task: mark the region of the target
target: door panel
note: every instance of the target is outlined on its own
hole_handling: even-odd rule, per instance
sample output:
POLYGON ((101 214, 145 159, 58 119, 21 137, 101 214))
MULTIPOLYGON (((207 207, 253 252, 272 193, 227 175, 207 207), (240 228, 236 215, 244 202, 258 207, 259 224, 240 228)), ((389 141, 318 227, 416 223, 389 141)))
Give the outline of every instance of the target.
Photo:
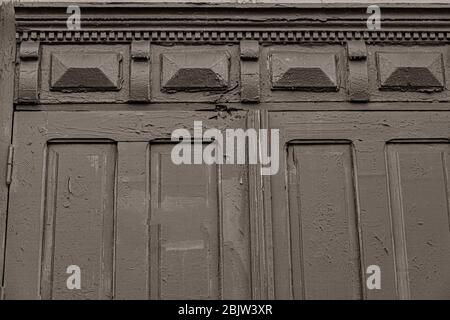
POLYGON ((60 143, 62 144, 48 144, 47 163, 46 171, 47 175, 44 217, 44 235, 41 286, 41 298, 68 299, 86 298, 91 299, 112 297, 113 238, 114 234, 113 222, 114 210, 114 187, 115 145, 109 144, 60 143), (83 286, 78 290, 67 290, 66 282, 68 276, 66 272, 68 266, 76 263, 85 273, 91 275, 83 279, 83 286))
POLYGON ((149 259, 148 252, 149 230, 149 214, 148 210, 149 194, 148 153, 148 142, 117 142, 118 155, 117 168, 117 203, 115 257, 115 299, 147 299, 149 295, 149 259))
POLYGON ((405 298, 449 298, 450 286, 447 280, 448 274, 443 270, 448 266, 449 242, 448 142, 450 135, 450 114, 446 112, 269 112, 269 128, 280 129, 280 154, 287 160, 281 161, 279 173, 271 177, 275 294, 276 298, 357 298, 380 299, 405 298), (381 289, 370 290, 366 287, 367 267, 372 265, 379 266, 381 271, 381 289))
POLYGON ((358 233, 356 221, 355 198, 353 179, 352 149, 350 144, 337 144, 293 144, 288 146, 289 206, 289 220, 291 239, 293 290, 294 298, 316 299, 337 298, 346 299, 357 298, 361 297, 361 283, 358 233))
POLYGON ((186 297, 198 299, 219 298, 220 264, 219 258, 220 214, 218 206, 217 173, 218 168, 214 165, 195 164, 191 165, 175 165, 171 160, 171 150, 174 144, 152 144, 150 149, 151 157, 150 163, 151 169, 151 226, 154 236, 150 241, 150 255, 152 279, 151 290, 152 298, 161 298, 174 299, 186 297))
POLYGON ((388 145, 388 164, 393 214, 394 233, 397 255, 396 260, 398 272, 400 297, 407 299, 436 299, 449 297, 450 280, 448 278, 448 273, 450 262, 450 191, 449 181, 450 171, 450 143, 404 143, 394 143, 388 145))
POLYGON ((69 112, 49 113, 17 113, 14 143, 16 152, 14 178, 11 190, 5 292, 6 299, 36 298, 51 299, 176 299, 180 298, 195 299, 219 298, 228 299, 250 298, 252 290, 250 272, 251 258, 249 209, 248 204, 248 168, 244 165, 229 165, 223 169, 222 165, 186 164, 177 166, 173 164, 170 155, 174 143, 169 142, 173 129, 193 127, 193 119, 202 120, 205 126, 220 129, 246 127, 245 112, 210 120, 210 114, 180 112, 180 118, 168 117, 162 111, 134 113, 89 112, 82 114, 69 112), (66 285, 68 265, 78 265, 81 270, 81 290, 70 291, 66 285))
POLYGON ((449 285, 446 279, 446 267, 449 261, 449 160, 450 114, 446 112, 267 112, 268 123, 263 126, 280 130, 280 168, 277 174, 261 179, 255 168, 244 165, 174 165, 170 159, 172 130, 179 128, 192 129, 194 120, 203 122, 208 128, 247 128, 247 112, 234 111, 226 116, 211 117, 211 113, 183 111, 169 117, 165 111, 142 112, 18 112, 15 117, 14 142, 15 152, 13 176, 10 192, 5 278, 5 298, 116 299, 218 298, 229 299, 249 298, 272 285, 271 256, 273 252, 273 281, 275 298, 291 299, 342 298, 448 298, 449 285), (64 272, 70 264, 81 267, 81 291, 68 291, 65 280, 71 275, 64 272), (367 290, 367 266, 378 265, 381 271, 381 290, 367 290))

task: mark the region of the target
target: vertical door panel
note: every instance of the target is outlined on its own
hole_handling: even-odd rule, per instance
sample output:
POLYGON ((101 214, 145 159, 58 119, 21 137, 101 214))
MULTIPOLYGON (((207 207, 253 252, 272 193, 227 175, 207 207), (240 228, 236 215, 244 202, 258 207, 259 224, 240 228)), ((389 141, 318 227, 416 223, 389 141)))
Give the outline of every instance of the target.
POLYGON ((112 268, 114 225, 114 190, 115 146, 111 144, 49 144, 48 149, 48 155, 45 215, 43 256, 41 286, 41 297, 47 299, 95 299, 110 298, 112 294, 112 268), (69 265, 77 265, 81 271, 81 286, 79 290, 68 290, 66 282, 69 276, 66 271, 69 265))
POLYGON ((319 299, 351 299, 360 298, 361 292, 359 246, 355 207, 355 194, 353 184, 353 167, 351 154, 352 150, 349 144, 302 144, 291 145, 288 149, 290 228, 291 232, 292 272, 294 298, 319 299))
POLYGON ((149 189, 148 154, 148 142, 117 142, 118 151, 117 180, 117 208, 115 266, 115 299, 147 299, 149 295, 149 256, 148 252, 149 232, 148 222, 149 218, 149 189))
POLYGON ((9 160, 8 157, 8 152, 11 142, 13 123, 14 97, 14 88, 15 64, 16 52, 15 27, 14 4, 12 1, 1 1, 0 6, 0 87, 0 165, 1 170, 0 179, 0 274, 3 278, 4 270, 4 258, 6 241, 7 206, 8 204, 8 176, 7 169, 9 160))
POLYGON ((397 269, 399 280, 399 290, 400 298, 425 299, 450 299, 450 281, 449 277, 450 255, 450 225, 449 221, 450 207, 450 188, 449 184, 450 168, 450 143, 393 143, 388 145, 388 154, 389 176, 393 216, 397 269))
POLYGON ((221 234, 221 211, 218 206, 218 187, 217 166, 200 164, 182 165, 175 165, 171 159, 171 151, 174 144, 152 144, 151 149, 151 238, 150 242, 151 282, 151 292, 152 298, 165 299, 178 299, 182 298, 203 299, 212 299, 220 297, 219 286, 221 279, 219 241, 221 234))

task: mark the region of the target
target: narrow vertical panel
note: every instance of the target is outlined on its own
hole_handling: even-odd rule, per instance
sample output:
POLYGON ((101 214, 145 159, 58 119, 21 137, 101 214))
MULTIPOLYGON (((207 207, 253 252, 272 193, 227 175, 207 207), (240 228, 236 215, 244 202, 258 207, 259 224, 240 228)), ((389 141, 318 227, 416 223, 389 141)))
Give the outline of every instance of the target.
POLYGON ((114 195, 115 173, 115 146, 111 144, 95 144, 76 143, 72 144, 49 144, 48 151, 44 233, 41 280, 41 296, 45 299, 103 299, 112 297, 113 244, 114 240, 114 195), (69 290, 66 283, 69 276, 66 272, 67 268, 72 265, 79 266, 81 273, 81 288, 77 290, 69 290))
POLYGON ((0 4, 0 90, 0 276, 3 276, 4 259, 6 239, 6 228, 8 195, 7 174, 8 150, 11 143, 14 91, 14 77, 16 42, 15 37, 14 5, 12 1, 2 1, 0 4))
POLYGON ((252 275, 250 271, 250 234, 249 230, 248 179, 247 165, 222 165, 220 175, 220 205, 222 206, 223 218, 223 246, 222 250, 223 254, 223 299, 251 299, 251 281, 252 275))
POLYGON ((46 126, 44 113, 35 113, 33 117, 28 117, 24 112, 15 114, 14 137, 14 166, 9 193, 9 200, 6 250, 4 275, 5 299, 40 299, 40 284, 39 280, 41 268, 41 259, 43 219, 43 169, 45 165, 44 151, 46 147, 45 136, 46 126))
POLYGON ((194 164, 190 165, 175 165, 171 159, 171 151, 174 144, 157 144, 150 147, 151 185, 150 262, 151 282, 150 286, 151 298, 166 299, 216 299, 221 297, 221 263, 220 258, 221 236, 221 223, 220 210, 218 206, 218 188, 217 167, 213 165, 194 164))
MULTIPOLYGON (((251 255, 252 297, 254 300, 264 299, 265 283, 264 279, 265 269, 264 231, 261 227, 264 213, 263 203, 262 182, 260 172, 260 166, 256 164, 249 166, 249 209, 250 231, 251 255)), ((260 120, 260 111, 252 111, 248 119, 248 127, 259 129, 261 125, 260 120)))
POLYGON ((149 299, 149 283, 148 228, 149 211, 148 204, 149 197, 148 184, 149 178, 147 160, 147 142, 118 142, 117 193, 117 226, 116 243, 115 294, 115 299, 149 299))
MULTIPOLYGON (((271 177, 261 175, 261 164, 252 164, 248 166, 249 190, 249 211, 251 247, 252 299, 274 299, 274 278, 272 228, 272 205, 271 201, 272 197, 272 191, 270 181, 271 177)), ((259 130, 268 128, 267 112, 262 112, 257 109, 249 113, 247 123, 247 127, 259 130)))
MULTIPOLYGON (((364 299, 372 300, 375 299, 394 299, 397 297, 396 288, 396 280, 394 256, 392 232, 392 222, 389 207, 390 203, 389 199, 387 171, 385 157, 385 142, 381 139, 374 141, 370 141, 363 139, 353 141, 355 152, 355 166, 357 169, 355 184, 358 195, 360 219, 359 221, 362 252, 361 256, 363 267, 363 271, 367 271, 367 268, 374 265, 379 267, 381 272, 380 277, 381 285, 380 289, 368 289, 366 285, 363 286, 364 299)), ((365 277, 367 280, 370 274, 366 273, 365 277)))
POLYGON ((394 143, 388 145, 388 153, 389 175, 397 270, 399 296, 403 299, 437 299, 450 298, 450 283, 448 279, 448 272, 450 264, 450 226, 449 222, 450 204, 449 194, 450 190, 449 182, 450 170, 450 143, 394 143))
POLYGON ((293 291, 294 298, 313 299, 354 299, 361 298, 361 286, 359 246, 355 205, 355 193, 353 183, 353 167, 350 144, 306 144, 290 146, 288 150, 288 161, 289 193, 293 291))

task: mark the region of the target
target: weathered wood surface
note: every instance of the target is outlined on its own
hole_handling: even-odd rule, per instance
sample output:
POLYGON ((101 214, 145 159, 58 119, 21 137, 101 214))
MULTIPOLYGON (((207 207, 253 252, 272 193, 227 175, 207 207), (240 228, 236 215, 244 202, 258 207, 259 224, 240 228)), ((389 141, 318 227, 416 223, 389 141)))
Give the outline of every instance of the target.
POLYGON ((289 199, 291 252, 292 266, 293 291, 295 299, 360 299, 363 285, 360 273, 360 249, 358 237, 355 192, 353 184, 354 166, 352 162, 352 151, 349 143, 307 144, 292 144, 288 150, 289 199))
MULTIPOLYGON (((45 299, 105 299, 112 298, 113 292, 113 275, 115 178, 113 174, 116 162, 116 146, 107 142, 86 144, 78 143, 55 143, 47 145, 46 184, 45 193, 43 239, 40 282, 40 298, 45 299), (71 264, 80 267, 82 278, 82 285, 79 290, 68 290, 66 283, 68 276, 66 270, 71 264)), ((16 210, 11 210, 13 215, 16 210)))
POLYGON ((393 229, 395 245, 399 296, 403 299, 449 299, 449 286, 448 266, 450 262, 450 227, 449 222, 450 196, 450 142, 446 141, 416 141, 412 144, 405 141, 398 141, 388 145, 387 152, 393 223, 393 229))
MULTIPOLYGON (((5 281, 5 298, 49 298, 159 299, 172 298, 335 299, 448 298, 449 228, 450 49, 450 6, 438 5, 383 5, 383 29, 368 32, 366 6, 295 4, 291 5, 133 4, 82 4, 83 31, 66 30, 66 4, 42 4, 18 4, 16 8, 17 42, 17 77, 13 79, 15 41, 12 10, 1 12, 12 33, 2 33, 0 115, 0 166, 6 161, 4 152, 11 142, 13 83, 18 88, 13 141, 16 148, 8 218, 5 281), (203 121, 204 128, 281 129, 280 170, 273 176, 261 176, 261 165, 215 165, 175 166, 170 160, 172 130, 192 127, 194 121, 203 121), (87 287, 78 292, 65 292, 63 265, 81 263, 87 287), (370 265, 381 266, 381 290, 367 290, 365 269, 370 265)), ((3 182, 0 188, 0 237, 6 216, 7 188, 3 182)))
POLYGON ((450 235, 448 216, 448 163, 450 139, 450 113, 443 112, 269 112, 270 127, 280 128, 280 155, 289 156, 286 162, 280 160, 280 172, 271 179, 273 221, 275 292, 276 298, 354 298, 377 299, 449 297, 447 260, 450 254, 447 240, 450 235), (367 290, 365 269, 370 265, 377 265, 382 269, 380 290, 367 290), (399 162, 394 159, 399 151, 404 154, 399 162), (333 290, 323 290, 331 281, 333 290), (318 261, 322 262, 320 267, 312 268, 318 261), (390 141, 399 143, 386 148, 390 141), (344 250, 341 255, 334 255, 338 250, 344 250), (322 270, 329 265, 331 270, 322 270), (412 288, 409 294, 407 283, 412 288), (286 182, 285 172, 290 179, 286 182), (333 247, 339 242, 339 249, 333 247))
POLYGON ((202 119, 205 126, 219 128, 246 128, 246 112, 239 112, 213 117, 211 113, 184 112, 168 117, 168 113, 155 111, 116 113, 105 112, 17 113, 14 142, 16 149, 15 171, 11 188, 8 233, 9 241, 5 274, 5 295, 7 299, 72 298, 163 299, 188 297, 202 299, 210 298, 239 299, 249 298, 257 280, 250 274, 250 266, 259 262, 251 261, 250 224, 248 217, 248 179, 246 166, 195 165, 192 169, 188 165, 176 166, 170 160, 171 143, 167 143, 173 130, 181 127, 191 129, 194 120, 202 119), (66 293, 63 264, 83 265, 82 277, 89 279, 84 290, 74 293, 66 293), (115 292, 111 290, 112 278, 111 270, 115 270, 115 292), (116 253, 115 260, 110 256, 113 249, 116 253))
POLYGON ((5 242, 6 244, 5 232, 7 217, 8 194, 7 175, 8 150, 11 142, 13 110, 14 80, 15 54, 16 50, 15 41, 14 10, 12 1, 2 1, 0 4, 0 94, 0 275, 3 275, 4 258, 5 242))
POLYGON ((355 103, 403 101, 420 102, 450 102, 450 78, 448 74, 450 27, 448 20, 449 7, 440 5, 407 6, 395 5, 383 6, 382 29, 368 31, 366 6, 361 4, 350 6, 321 6, 310 4, 284 5, 268 5, 154 4, 81 5, 83 25, 82 31, 66 30, 66 4, 55 3, 37 4, 17 4, 17 38, 21 45, 19 85, 19 102, 36 104, 149 102, 156 103, 186 102, 233 103, 336 102, 350 101, 355 103))

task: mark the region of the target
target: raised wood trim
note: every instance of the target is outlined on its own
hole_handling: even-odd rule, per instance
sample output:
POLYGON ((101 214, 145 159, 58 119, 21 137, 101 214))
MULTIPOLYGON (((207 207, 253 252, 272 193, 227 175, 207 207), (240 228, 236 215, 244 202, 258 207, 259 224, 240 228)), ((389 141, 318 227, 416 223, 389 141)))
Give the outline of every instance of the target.
MULTIPOLYGON (((275 295, 274 288, 273 257, 272 224, 272 211, 270 187, 270 177, 261 175, 261 164, 249 165, 249 192, 250 226, 251 259, 252 289, 252 299, 274 299, 275 295)), ((247 121, 248 123, 248 128, 253 128, 257 130, 268 128, 268 116, 267 111, 254 110, 249 112, 247 121)))

